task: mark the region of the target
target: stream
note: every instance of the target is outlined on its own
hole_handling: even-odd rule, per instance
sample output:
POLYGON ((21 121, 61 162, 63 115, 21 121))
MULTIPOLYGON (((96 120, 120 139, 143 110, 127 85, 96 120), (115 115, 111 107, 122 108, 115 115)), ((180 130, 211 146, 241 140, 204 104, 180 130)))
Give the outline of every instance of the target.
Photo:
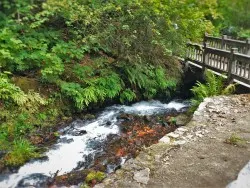
MULTIPOLYGON (((117 117, 122 113, 142 115, 167 114, 171 111, 176 111, 180 112, 184 111, 187 106, 188 105, 184 102, 173 101, 167 104, 162 103, 158 101, 153 100, 151 101, 142 101, 129 106, 121 105, 114 105, 106 108, 98 115, 96 119, 90 121, 76 120, 71 123, 65 128, 59 130, 60 136, 56 144, 52 145, 44 155, 48 156, 44 159, 36 159, 31 161, 20 167, 16 173, 0 175, 0 186, 5 188, 10 187, 28 187, 26 186, 38 187, 42 185, 46 179, 54 174, 59 170, 58 175, 61 175, 77 169, 78 170, 79 163, 83 164, 80 168, 87 168, 89 162, 88 160, 89 156, 92 159, 96 153, 102 151, 104 142, 109 134, 119 135, 120 133, 119 124, 122 120, 117 117)), ((121 164, 125 163, 125 158, 121 158, 121 164)))

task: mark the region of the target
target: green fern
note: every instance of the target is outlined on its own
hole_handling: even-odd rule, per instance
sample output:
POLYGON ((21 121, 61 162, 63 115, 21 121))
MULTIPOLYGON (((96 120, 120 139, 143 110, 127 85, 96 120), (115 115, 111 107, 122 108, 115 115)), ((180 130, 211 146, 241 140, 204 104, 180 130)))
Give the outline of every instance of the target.
POLYGON ((119 75, 111 71, 107 71, 106 73, 105 71, 98 77, 94 77, 96 76, 91 77, 84 81, 83 85, 76 83, 69 83, 63 82, 63 84, 61 84, 61 90, 75 102, 75 106, 79 109, 83 109, 83 108, 88 106, 90 103, 94 103, 102 101, 109 98, 113 98, 119 95, 119 94, 122 89, 123 84, 121 79, 120 79, 119 75))
POLYGON ((225 88, 223 89, 222 94, 225 95, 229 95, 235 92, 236 90, 236 84, 230 84, 225 88))
POLYGON ((130 89, 125 89, 120 95, 120 102, 123 103, 129 102, 133 101, 136 97, 136 96, 135 92, 130 89))
POLYGON ((222 95, 227 95, 231 94, 235 92, 235 84, 231 84, 225 87, 225 83, 226 79, 221 76, 217 76, 210 71, 205 71, 205 77, 206 83, 204 83, 204 84, 198 81, 197 80, 196 86, 194 86, 191 90, 194 96, 192 100, 191 101, 193 108, 191 109, 195 110, 198 106, 205 98, 213 96, 222 95))
POLYGON ((132 66, 125 65, 124 68, 125 76, 126 74, 128 80, 131 85, 131 87, 138 90, 138 88, 145 98, 153 98, 157 93, 158 92, 166 90, 166 91, 176 87, 176 81, 170 79, 169 81, 166 77, 165 69, 160 66, 146 65, 136 64, 132 66))

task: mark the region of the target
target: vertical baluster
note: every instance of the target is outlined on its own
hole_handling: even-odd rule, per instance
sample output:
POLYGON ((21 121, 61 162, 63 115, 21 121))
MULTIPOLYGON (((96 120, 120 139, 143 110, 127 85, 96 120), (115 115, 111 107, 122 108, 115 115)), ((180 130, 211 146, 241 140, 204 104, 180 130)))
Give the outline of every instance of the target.
POLYGON ((223 58, 224 57, 220 56, 220 71, 222 68, 223 58))
POLYGON ((213 58, 214 62, 213 60, 213 66, 216 67, 216 55, 214 53, 214 60, 213 58))
POLYGON ((242 63, 243 62, 239 61, 239 76, 242 76, 242 63))
POLYGON ((224 57, 223 70, 226 71, 226 69, 225 69, 227 61, 227 57, 224 57))
POLYGON ((226 42, 225 40, 227 39, 227 35, 222 35, 221 45, 221 49, 226 49, 226 44, 225 46, 226 42))
POLYGON ((248 76, 249 81, 250 79, 250 64, 248 62, 248 71, 247 69, 248 76))
POLYGON ((195 52, 196 50, 196 59, 198 62, 198 49, 196 48, 195 52))
POLYGON ((214 68, 215 64, 215 54, 213 54, 212 59, 212 65, 214 68))
POLYGON ((244 68, 243 71, 244 72, 243 75, 244 79, 246 76, 246 71, 247 65, 245 61, 243 64, 244 65, 243 68, 244 68))
POLYGON ((207 51, 209 50, 207 50, 208 44, 209 43, 205 42, 203 44, 203 50, 202 54, 203 52, 203 57, 202 62, 203 60, 202 64, 203 62, 202 71, 203 73, 205 70, 206 64, 209 63, 209 55, 207 51))
POLYGON ((219 59, 220 63, 219 69, 221 70, 222 68, 222 58, 224 57, 220 56, 220 61, 219 59))
POLYGON ((216 55, 216 68, 220 68, 218 66, 218 61, 219 57, 220 56, 216 55))
POLYGON ((235 64, 235 53, 239 50, 236 48, 232 48, 231 51, 230 58, 228 64, 228 79, 229 83, 233 78, 232 75, 233 71, 231 70, 234 70, 235 64))

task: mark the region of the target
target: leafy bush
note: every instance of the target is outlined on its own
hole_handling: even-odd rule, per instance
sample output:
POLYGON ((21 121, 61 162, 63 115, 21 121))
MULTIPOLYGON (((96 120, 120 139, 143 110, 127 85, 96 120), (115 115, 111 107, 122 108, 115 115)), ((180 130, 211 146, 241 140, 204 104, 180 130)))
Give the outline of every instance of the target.
POLYGON ((197 80, 196 86, 194 86, 191 90, 194 96, 192 100, 191 100, 193 108, 194 111, 204 99, 208 97, 220 95, 225 95, 232 94, 235 90, 235 84, 230 84, 226 86, 225 87, 225 83, 226 79, 221 76, 217 76, 210 71, 205 71, 205 75, 206 83, 204 83, 204 84, 198 81, 197 80))
POLYGON ((40 1, 21 0, 15 1, 1 0, 0 5, 0 72, 12 72, 8 75, 0 73, 0 148, 8 148, 10 152, 8 156, 10 164, 18 165, 16 158, 20 158, 20 164, 32 156, 24 149, 32 147, 25 141, 18 145, 17 140, 23 139, 37 127, 47 125, 51 121, 55 124, 56 117, 69 115, 76 109, 81 110, 93 104, 112 99, 124 103, 141 99, 150 99, 161 93, 169 94, 176 87, 180 73, 179 68, 169 57, 173 54, 182 54, 187 40, 200 40, 205 30, 211 25, 205 18, 205 9, 201 10, 196 5, 198 0, 165 0, 161 1, 157 0, 92 1, 70 0, 64 1, 52 0, 40 1), (23 88, 12 80, 10 76, 30 78, 39 83, 33 92, 29 87, 23 88), (19 155, 14 151, 19 151, 23 147, 25 152, 19 155), (73 100, 72 108, 68 107, 73 100), (50 99, 46 100, 42 96, 50 99))
POLYGON ((129 102, 133 101, 136 97, 136 96, 135 92, 130 89, 125 89, 120 95, 120 102, 123 103, 129 102))
POLYGON ((6 74, 0 74, 0 101, 3 100, 6 105, 13 104, 18 106, 22 109, 24 110, 27 109, 31 112, 33 112, 37 110, 40 105, 45 105, 46 103, 46 101, 37 93, 31 91, 26 94, 18 87, 12 83, 11 84, 6 74))
POLYGON ((124 67, 125 75, 127 75, 128 80, 134 90, 138 91, 139 89, 140 93, 142 93, 145 98, 149 99, 155 96, 157 92, 162 91, 169 89, 175 88, 177 83, 175 80, 173 80, 167 79, 165 71, 161 66, 156 67, 152 65, 148 66, 137 64, 133 66, 126 66, 124 67))
POLYGON ((22 164, 32 158, 37 157, 38 157, 38 155, 35 150, 36 150, 36 148, 30 144, 27 140, 21 139, 19 140, 15 140, 14 143, 11 153, 10 151, 5 157, 5 162, 7 165, 18 166, 22 164))
POLYGON ((100 182, 106 177, 105 173, 98 171, 93 171, 91 172, 87 175, 87 176, 85 180, 87 183, 91 183, 92 180, 97 180, 95 181, 100 182))

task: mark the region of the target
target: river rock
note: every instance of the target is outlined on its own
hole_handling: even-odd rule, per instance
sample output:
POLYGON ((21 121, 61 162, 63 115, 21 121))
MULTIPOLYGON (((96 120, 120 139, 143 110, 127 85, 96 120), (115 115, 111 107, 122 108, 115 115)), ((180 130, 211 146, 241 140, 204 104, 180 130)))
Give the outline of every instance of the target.
POLYGON ((190 117, 184 114, 181 114, 175 117, 176 121, 176 125, 179 126, 183 126, 189 122, 190 117))
POLYGON ((187 142, 184 140, 180 140, 176 141, 172 144, 176 145, 176 146, 185 144, 187 142))
POLYGON ((135 172, 134 173, 133 179, 137 181, 139 183, 147 184, 149 180, 150 170, 149 168, 145 168, 145 169, 135 172))
POLYGON ((80 130, 76 132, 73 132, 72 135, 75 136, 81 136, 88 133, 87 132, 86 130, 80 130))
POLYGON ((166 136, 162 137, 159 141, 160 142, 168 144, 170 144, 171 140, 168 136, 166 136))
POLYGON ((175 139, 179 137, 179 134, 177 134, 172 132, 166 135, 169 137, 175 138, 175 139))
POLYGON ((65 137, 62 138, 61 139, 60 137, 59 142, 64 143, 70 143, 74 141, 74 139, 72 138, 69 139, 65 137))
POLYGON ((122 119, 123 120, 130 121, 134 118, 130 115, 125 113, 123 113, 118 117, 116 118, 118 119, 122 119))
POLYGON ((144 119, 148 124, 150 122, 152 118, 148 115, 146 115, 145 114, 144 119))
POLYGON ((28 175, 30 176, 24 178, 18 182, 17 187, 21 187, 19 188, 26 187, 47 187, 47 183, 49 179, 49 177, 39 173, 35 173, 31 175, 28 175))
POLYGON ((107 121, 106 125, 110 126, 111 124, 112 126, 112 122, 111 121, 107 121))

